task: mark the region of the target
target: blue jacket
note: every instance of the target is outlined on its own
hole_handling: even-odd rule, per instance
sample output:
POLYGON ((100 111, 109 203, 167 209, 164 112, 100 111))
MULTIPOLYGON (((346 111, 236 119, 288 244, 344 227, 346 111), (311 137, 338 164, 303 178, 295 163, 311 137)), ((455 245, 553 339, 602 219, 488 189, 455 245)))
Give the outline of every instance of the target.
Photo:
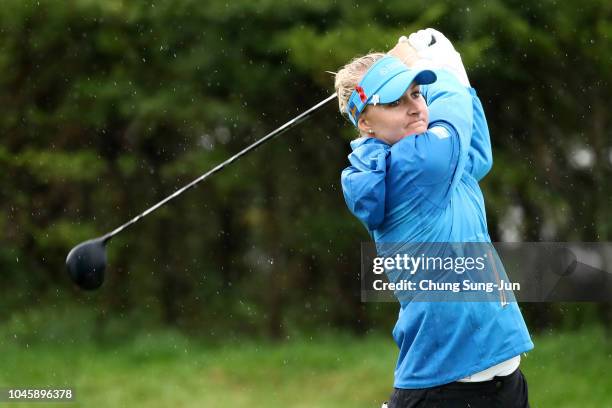
MULTIPOLYGON (((487 226, 484 201, 478 182, 487 174, 492 165, 490 138, 482 106, 474 90, 465 88, 447 71, 437 71, 437 82, 421 87, 429 109, 429 130, 422 134, 406 137, 391 146, 375 138, 363 137, 351 142, 350 166, 343 171, 341 177, 343 192, 348 208, 366 227, 376 243, 447 242, 490 242, 487 226)), ((400 310, 393 336, 400 350, 396 368, 394 387, 399 388, 426 388, 452 382, 483 370, 534 348, 517 303, 485 302, 420 302, 400 301, 400 310)))

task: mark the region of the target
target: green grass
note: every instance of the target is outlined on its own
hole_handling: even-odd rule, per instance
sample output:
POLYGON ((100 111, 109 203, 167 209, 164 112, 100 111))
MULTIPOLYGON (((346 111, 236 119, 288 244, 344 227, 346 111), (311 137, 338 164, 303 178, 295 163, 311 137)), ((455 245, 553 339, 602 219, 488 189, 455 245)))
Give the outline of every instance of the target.
MULTIPOLYGON (((75 391, 77 401, 69 403, 37 403, 30 406, 105 407, 321 407, 379 407, 390 393, 396 350, 390 337, 374 336, 358 339, 343 335, 321 335, 317 338, 293 340, 278 344, 252 341, 228 343, 222 346, 208 346, 194 342, 176 334, 166 332, 140 336, 123 345, 101 347, 88 343, 67 345, 57 341, 28 345, 5 335, 0 343, 1 364, 0 387, 72 387, 75 391)), ((523 359, 522 368, 529 382, 532 407, 604 408, 612 406, 612 346, 605 341, 603 329, 593 328, 577 332, 555 333, 535 338, 536 349, 523 359)), ((22 403, 16 406, 24 407, 29 405, 22 403)))

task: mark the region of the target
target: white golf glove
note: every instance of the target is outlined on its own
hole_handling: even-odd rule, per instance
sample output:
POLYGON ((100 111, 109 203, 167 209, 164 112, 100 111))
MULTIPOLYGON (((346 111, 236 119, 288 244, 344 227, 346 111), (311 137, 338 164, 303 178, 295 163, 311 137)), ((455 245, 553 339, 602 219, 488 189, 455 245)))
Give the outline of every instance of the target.
POLYGON ((408 38, 404 36, 400 37, 399 42, 407 42, 416 50, 420 60, 417 62, 416 67, 421 68, 440 69, 444 69, 452 73, 459 81, 463 86, 470 87, 469 81, 459 53, 454 48, 451 42, 440 32, 432 28, 428 28, 411 34, 408 38))

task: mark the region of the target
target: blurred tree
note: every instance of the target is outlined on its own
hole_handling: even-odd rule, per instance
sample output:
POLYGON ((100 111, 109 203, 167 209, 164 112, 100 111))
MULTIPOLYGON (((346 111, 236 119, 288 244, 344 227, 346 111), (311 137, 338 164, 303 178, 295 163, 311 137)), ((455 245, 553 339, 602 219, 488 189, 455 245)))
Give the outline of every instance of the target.
MULTIPOLYGON (((495 166, 483 184, 493 239, 610 241, 612 148, 607 110, 610 95, 612 8, 604 0, 556 2, 489 1, 485 2, 408 1, 360 2, 321 0, 290 2, 237 0, 233 2, 184 0, 128 3, 119 1, 6 0, 0 12, 0 102, 4 108, 0 120, 0 185, 0 267, 10 292, 3 296, 1 317, 35 306, 79 303, 97 311, 101 333, 114 317, 129 319, 131 325, 165 323, 213 338, 231 335, 269 335, 280 339, 294 331, 340 326, 361 334, 373 325, 391 325, 394 305, 362 305, 359 294, 359 242, 370 239, 361 225, 345 210, 338 178, 355 131, 330 107, 287 135, 251 154, 115 239, 109 248, 108 280, 101 292, 91 295, 72 290, 63 269, 64 256, 72 246, 122 223, 240 149, 333 92, 333 72, 355 55, 391 48, 398 36, 430 25, 446 33, 462 53, 471 80, 485 104, 494 144, 495 166)), ((567 309, 527 307, 532 320, 540 325, 563 324, 567 309)))

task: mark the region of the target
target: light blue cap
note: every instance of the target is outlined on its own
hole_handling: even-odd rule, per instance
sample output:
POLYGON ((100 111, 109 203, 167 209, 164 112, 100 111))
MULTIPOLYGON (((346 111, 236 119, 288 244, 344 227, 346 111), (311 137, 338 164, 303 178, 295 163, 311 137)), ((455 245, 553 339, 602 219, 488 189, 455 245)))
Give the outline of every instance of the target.
POLYGON ((398 58, 391 56, 385 56, 376 62, 366 73, 358 85, 352 93, 347 105, 347 113, 352 123, 356 126, 360 115, 368 104, 383 104, 393 102, 401 98, 411 84, 415 82, 420 85, 425 85, 435 82, 437 78, 435 73, 430 70, 424 70, 410 69, 398 58))

